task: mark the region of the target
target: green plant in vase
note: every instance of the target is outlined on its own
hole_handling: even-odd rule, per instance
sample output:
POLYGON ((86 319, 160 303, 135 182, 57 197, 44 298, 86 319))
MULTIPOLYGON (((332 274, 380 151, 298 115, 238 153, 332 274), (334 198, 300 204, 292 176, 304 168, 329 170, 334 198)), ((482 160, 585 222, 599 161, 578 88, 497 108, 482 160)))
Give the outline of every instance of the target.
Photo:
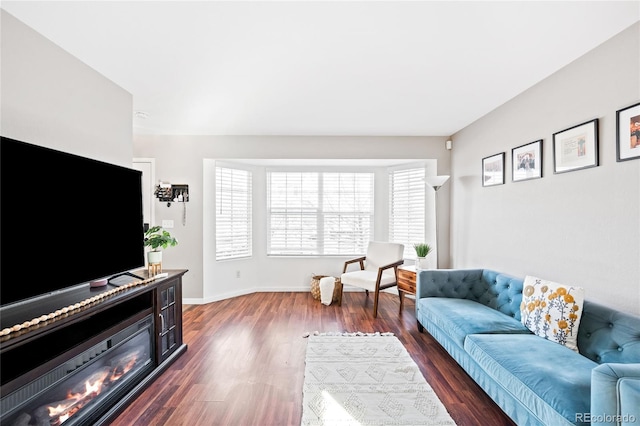
POLYGON ((170 233, 159 226, 155 226, 148 229, 145 233, 144 246, 152 248, 151 250, 147 255, 149 264, 161 264, 162 260, 162 253, 161 249, 167 249, 165 248, 176 246, 178 242, 170 233))
POLYGON ((413 245, 417 256, 417 259, 415 264, 417 270, 422 269, 427 269, 426 262, 426 257, 431 251, 432 253, 432 248, 429 244, 425 243, 417 243, 413 245))

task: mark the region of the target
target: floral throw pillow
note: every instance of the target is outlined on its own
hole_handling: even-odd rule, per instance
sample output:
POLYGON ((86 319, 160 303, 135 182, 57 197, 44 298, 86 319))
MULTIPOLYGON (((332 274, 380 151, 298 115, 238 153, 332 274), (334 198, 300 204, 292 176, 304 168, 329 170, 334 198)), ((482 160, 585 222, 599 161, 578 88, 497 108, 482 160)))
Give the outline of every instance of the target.
POLYGON ((530 276, 526 276, 523 285, 523 296, 521 306, 521 320, 524 325, 537 335, 565 346, 578 352, 577 343, 578 329, 584 301, 584 288, 564 285, 530 276))

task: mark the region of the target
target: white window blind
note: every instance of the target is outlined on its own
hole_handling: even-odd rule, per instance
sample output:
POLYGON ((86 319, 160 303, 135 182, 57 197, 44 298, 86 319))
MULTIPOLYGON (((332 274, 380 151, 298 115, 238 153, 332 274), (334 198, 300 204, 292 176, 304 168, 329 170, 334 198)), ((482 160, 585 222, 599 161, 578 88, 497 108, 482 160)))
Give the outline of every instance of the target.
POLYGON ((365 253, 368 242, 371 238, 373 226, 373 197, 374 178, 373 173, 359 172, 293 172, 269 171, 268 175, 268 255, 348 255, 365 253))
POLYGON ((412 245, 425 242, 425 167, 389 171, 390 207, 389 241, 404 244, 405 248, 404 257, 410 259, 415 259, 416 255, 412 245))
POLYGON ((252 256, 252 173, 245 170, 223 167, 216 167, 216 260, 224 260, 252 256))

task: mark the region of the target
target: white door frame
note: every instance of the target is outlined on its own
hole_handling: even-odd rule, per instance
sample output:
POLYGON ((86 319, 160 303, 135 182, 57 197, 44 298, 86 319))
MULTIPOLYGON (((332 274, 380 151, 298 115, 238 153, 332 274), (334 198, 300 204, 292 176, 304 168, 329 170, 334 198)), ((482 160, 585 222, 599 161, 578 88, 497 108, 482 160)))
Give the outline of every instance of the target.
POLYGON ((133 168, 143 172, 142 181, 142 189, 143 203, 148 202, 149 207, 148 218, 150 227, 155 226, 155 197, 154 193, 155 187, 155 158, 133 158, 133 168), (149 173, 145 173, 148 169, 149 173))

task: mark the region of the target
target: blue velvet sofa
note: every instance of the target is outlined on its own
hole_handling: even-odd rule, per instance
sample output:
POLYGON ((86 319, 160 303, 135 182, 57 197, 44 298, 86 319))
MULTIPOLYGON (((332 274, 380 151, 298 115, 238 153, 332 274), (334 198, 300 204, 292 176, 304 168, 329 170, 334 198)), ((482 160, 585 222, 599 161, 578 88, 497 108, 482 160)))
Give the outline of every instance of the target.
POLYGON ((417 273, 416 316, 420 332, 425 329, 440 343, 457 362, 501 408, 517 425, 640 425, 640 318, 585 300, 578 332, 578 353, 559 344, 535 335, 520 323, 520 309, 524 280, 491 270, 475 269, 471 270, 424 270, 417 273))

